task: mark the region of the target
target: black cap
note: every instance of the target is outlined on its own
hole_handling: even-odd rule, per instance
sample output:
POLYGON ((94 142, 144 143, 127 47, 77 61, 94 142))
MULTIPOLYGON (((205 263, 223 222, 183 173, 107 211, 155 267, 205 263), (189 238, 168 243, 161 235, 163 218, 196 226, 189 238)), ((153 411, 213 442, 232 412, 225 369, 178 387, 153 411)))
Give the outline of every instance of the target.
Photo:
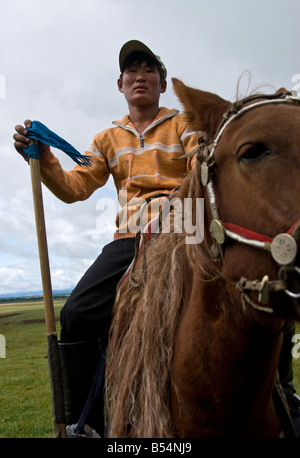
POLYGON ((141 42, 137 40, 130 40, 123 45, 120 51, 119 58, 120 71, 122 72, 125 61, 129 55, 135 52, 141 52, 146 54, 150 56, 157 64, 161 69, 162 71, 163 79, 166 79, 167 75, 167 71, 166 68, 158 55, 154 54, 146 45, 141 42))

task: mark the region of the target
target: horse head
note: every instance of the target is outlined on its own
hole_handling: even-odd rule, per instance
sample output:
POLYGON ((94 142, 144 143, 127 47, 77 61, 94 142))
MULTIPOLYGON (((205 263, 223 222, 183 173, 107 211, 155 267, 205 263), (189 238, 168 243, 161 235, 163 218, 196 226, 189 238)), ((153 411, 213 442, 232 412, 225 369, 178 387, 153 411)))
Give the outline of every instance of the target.
POLYGON ((254 95, 233 104, 212 93, 190 88, 177 79, 173 79, 174 90, 183 104, 189 125, 194 129, 206 131, 207 147, 198 152, 198 163, 195 171, 207 191, 211 214, 209 232, 219 257, 222 257, 222 276, 235 285, 245 299, 257 308, 267 312, 299 319, 300 315, 299 301, 300 261, 299 250, 300 204, 300 100, 283 89, 271 95, 254 95))

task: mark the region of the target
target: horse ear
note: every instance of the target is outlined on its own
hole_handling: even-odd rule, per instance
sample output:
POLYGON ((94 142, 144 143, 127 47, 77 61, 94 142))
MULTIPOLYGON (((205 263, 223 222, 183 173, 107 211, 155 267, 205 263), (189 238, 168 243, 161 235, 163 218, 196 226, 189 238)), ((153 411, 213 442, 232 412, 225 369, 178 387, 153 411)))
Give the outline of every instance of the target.
POLYGON ((208 134, 210 138, 213 138, 225 112, 227 111, 232 104, 215 94, 208 92, 188 87, 181 81, 175 78, 172 78, 173 87, 177 96, 184 107, 184 111, 189 125, 193 130, 203 130, 208 134))

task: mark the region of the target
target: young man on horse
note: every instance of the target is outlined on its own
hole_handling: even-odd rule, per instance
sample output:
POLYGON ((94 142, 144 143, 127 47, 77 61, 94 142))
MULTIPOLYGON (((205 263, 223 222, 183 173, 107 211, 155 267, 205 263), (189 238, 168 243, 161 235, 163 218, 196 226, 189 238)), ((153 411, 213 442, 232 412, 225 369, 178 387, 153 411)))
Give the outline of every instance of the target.
MULTIPOLYGON (((165 92, 167 71, 160 58, 141 42, 133 40, 124 44, 119 54, 120 74, 118 81, 118 88, 127 101, 129 114, 119 121, 114 121, 114 126, 95 135, 92 143, 84 153, 92 157, 91 167, 76 166, 70 171, 64 171, 48 145, 40 144, 41 157, 40 164, 42 181, 58 198, 68 203, 87 199, 93 192, 106 183, 110 174, 113 176, 120 202, 123 207, 116 220, 117 228, 113 242, 104 247, 103 251, 79 282, 71 294, 61 312, 61 335, 60 348, 65 382, 65 387, 67 424, 77 422, 87 397, 99 355, 99 339, 106 340, 110 323, 110 314, 114 301, 117 284, 127 269, 135 254, 135 236, 139 226, 137 222, 137 212, 140 201, 162 193, 168 195, 175 188, 181 184, 191 164, 189 159, 174 160, 193 149, 197 144, 199 133, 190 131, 178 111, 159 106, 160 94, 165 92)), ((16 126, 15 147, 27 160, 26 149, 28 142, 26 127, 30 129, 31 121, 27 120, 24 127, 20 125, 16 126)))
MULTIPOLYGON (((58 160, 50 150, 49 146, 40 143, 40 164, 42 181, 58 198, 68 203, 86 199, 96 190, 106 183, 110 174, 114 179, 122 209, 116 219, 117 229, 114 236, 114 241, 104 247, 102 253, 84 275, 71 294, 61 312, 61 334, 60 349, 63 371, 67 424, 77 423, 88 395, 99 358, 99 340, 106 340, 109 331, 111 310, 114 302, 117 285, 134 257, 135 249, 135 234, 140 228, 137 222, 137 212, 141 199, 148 199, 162 193, 169 195, 174 188, 181 184, 185 175, 192 166, 190 159, 173 160, 194 149, 198 142, 199 134, 188 129, 183 116, 176 111, 159 106, 160 94, 166 91, 166 69, 160 58, 141 42, 133 40, 124 44, 119 55, 119 61, 121 74, 118 80, 118 88, 127 101, 129 114, 119 121, 114 121, 114 126, 96 134, 91 145, 87 149, 85 153, 92 157, 91 167, 76 166, 70 171, 63 170, 58 160)), ((279 367, 282 382, 290 389, 291 401, 294 401, 292 379, 291 335, 287 334, 286 342, 279 367)), ((16 150, 27 160, 26 149, 29 141, 26 128, 30 128, 32 121, 26 120, 25 127, 18 125, 14 137, 16 150)), ((91 426, 102 428, 97 419, 90 417, 91 426)))

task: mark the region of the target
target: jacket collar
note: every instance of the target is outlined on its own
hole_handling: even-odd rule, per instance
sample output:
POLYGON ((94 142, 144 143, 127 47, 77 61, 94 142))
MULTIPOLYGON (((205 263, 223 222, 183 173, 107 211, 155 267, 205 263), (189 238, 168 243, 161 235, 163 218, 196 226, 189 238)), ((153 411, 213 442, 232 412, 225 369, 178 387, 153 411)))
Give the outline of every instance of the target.
MULTIPOLYGON (((163 107, 161 107, 156 117, 152 123, 153 124, 160 120, 163 121, 166 117, 168 118, 176 115, 180 112, 179 111, 175 109, 170 109, 163 107)), ((130 120, 129 114, 127 114, 120 120, 113 121, 113 124, 121 126, 128 126, 133 127, 133 126, 130 120)))

